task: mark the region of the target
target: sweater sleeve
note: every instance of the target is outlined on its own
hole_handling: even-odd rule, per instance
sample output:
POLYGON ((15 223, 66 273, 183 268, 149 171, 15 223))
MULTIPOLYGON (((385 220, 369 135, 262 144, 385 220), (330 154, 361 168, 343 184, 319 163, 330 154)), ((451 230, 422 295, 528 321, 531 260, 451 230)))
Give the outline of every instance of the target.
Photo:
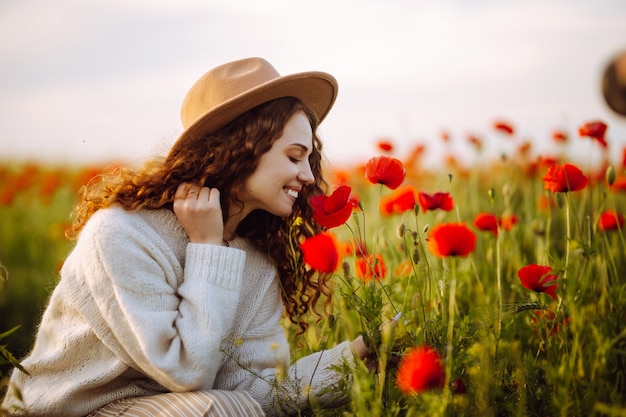
POLYGON ((264 373, 264 381, 256 380, 251 390, 258 400, 262 391, 271 392, 271 395, 266 395, 262 401, 267 416, 278 416, 295 414, 304 409, 310 409, 336 407, 347 401, 346 393, 340 387, 347 375, 341 372, 342 364, 347 363, 353 366, 354 358, 348 342, 343 342, 333 348, 315 353, 300 359, 289 367, 287 378, 282 378, 277 374, 275 369, 267 369, 264 373), (265 383, 265 388, 260 384, 265 383))
POLYGON ((277 343, 270 348, 275 350, 275 361, 262 363, 258 361, 238 365, 248 368, 247 374, 236 388, 248 391, 261 406, 268 417, 298 414, 301 410, 323 408, 333 408, 341 405, 347 401, 345 386, 346 373, 342 371, 344 363, 350 367, 354 366, 354 356, 350 348, 350 342, 346 341, 332 348, 320 351, 301 358, 290 365, 286 362, 289 357, 288 353, 279 351, 290 347, 277 343))
POLYGON ((220 345, 232 324, 238 302, 246 254, 241 250, 213 245, 187 244, 184 271, 181 282, 180 267, 173 253, 157 234, 143 228, 130 216, 123 222, 97 222, 92 229, 82 231, 87 234, 81 243, 81 249, 77 256, 82 256, 80 264, 95 304, 84 308, 97 310, 95 315, 100 317, 99 337, 129 366, 135 368, 170 391, 189 391, 212 384, 223 356, 220 345))

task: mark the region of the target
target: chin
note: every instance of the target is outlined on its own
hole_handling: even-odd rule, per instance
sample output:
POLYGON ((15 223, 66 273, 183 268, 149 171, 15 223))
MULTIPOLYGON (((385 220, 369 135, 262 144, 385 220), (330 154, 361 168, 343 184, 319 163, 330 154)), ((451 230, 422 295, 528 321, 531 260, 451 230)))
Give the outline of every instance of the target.
POLYGON ((274 215, 278 217, 284 218, 288 217, 292 214, 293 210, 293 206, 288 208, 278 208, 274 210, 270 210, 269 212, 274 215))

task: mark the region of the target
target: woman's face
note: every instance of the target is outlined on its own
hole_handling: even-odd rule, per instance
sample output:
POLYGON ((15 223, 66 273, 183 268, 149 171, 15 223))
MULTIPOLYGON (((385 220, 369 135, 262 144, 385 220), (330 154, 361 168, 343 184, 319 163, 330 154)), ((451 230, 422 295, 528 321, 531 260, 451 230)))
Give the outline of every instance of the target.
POLYGON ((242 194, 237 196, 243 203, 243 212, 244 216, 256 209, 261 209, 280 217, 286 217, 291 214, 293 205, 304 185, 313 184, 315 180, 309 162, 309 157, 313 148, 313 132, 308 119, 303 112, 296 112, 288 121, 280 138, 275 141, 269 151, 262 155, 256 169, 245 182, 242 194))

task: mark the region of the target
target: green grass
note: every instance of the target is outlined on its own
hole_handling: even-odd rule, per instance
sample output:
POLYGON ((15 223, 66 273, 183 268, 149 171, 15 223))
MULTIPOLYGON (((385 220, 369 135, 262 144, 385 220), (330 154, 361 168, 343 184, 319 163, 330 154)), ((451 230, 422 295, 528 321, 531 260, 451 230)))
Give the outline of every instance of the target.
MULTIPOLYGON (((464 170, 452 167, 429 171, 409 167, 405 183, 430 193, 437 191, 450 192, 456 205, 450 212, 412 210, 390 216, 380 214, 379 201, 391 191, 382 186, 368 183, 357 169, 348 168, 348 183, 364 208, 355 212, 347 224, 331 230, 344 242, 364 241, 370 253, 381 253, 387 270, 386 277, 365 283, 355 275, 355 256, 346 256, 342 267, 333 275, 334 294, 332 315, 315 324, 303 337, 293 337, 293 357, 297 358, 362 334, 375 342, 380 372, 369 372, 363 364, 342 371, 352 374, 343 388, 350 392, 350 402, 340 409, 311 412, 320 416, 626 416, 626 247, 623 229, 604 232, 597 229, 598 214, 610 207, 623 214, 626 209, 626 193, 611 190, 603 180, 594 180, 583 190, 555 197, 544 190, 541 171, 533 175, 527 174, 525 165, 509 160, 464 170), (407 348, 423 345, 432 346, 442 355, 448 384, 441 388, 407 396, 396 387, 395 378, 397 360, 407 348), (467 257, 439 258, 430 253, 427 243, 429 232, 437 224, 460 221, 466 223, 477 235, 476 249, 467 257), (517 277, 518 269, 531 263, 551 266, 558 275, 557 302, 545 294, 526 290, 517 277), (520 222, 508 231, 501 230, 497 237, 472 226, 474 216, 481 211, 516 215, 520 222), (399 312, 404 313, 393 333, 378 330, 399 312), (544 198, 559 203, 543 209, 540 203, 544 198), (453 389, 461 380, 465 393, 453 389), (544 318, 537 319, 536 311, 544 311, 544 318), (548 311, 554 313, 555 320, 547 318, 548 311)), ((75 187, 68 182, 60 184, 50 196, 43 198, 35 183, 18 193, 10 205, 0 205, 0 260, 3 278, 0 282, 0 333, 21 324, 21 328, 1 341, 18 357, 29 350, 37 324, 50 291, 55 285, 60 264, 72 246, 62 235, 74 200, 75 187)), ((5 182, 19 174, 21 167, 9 166, 0 172, 5 182)), ((64 178, 75 178, 77 170, 68 170, 64 178)))

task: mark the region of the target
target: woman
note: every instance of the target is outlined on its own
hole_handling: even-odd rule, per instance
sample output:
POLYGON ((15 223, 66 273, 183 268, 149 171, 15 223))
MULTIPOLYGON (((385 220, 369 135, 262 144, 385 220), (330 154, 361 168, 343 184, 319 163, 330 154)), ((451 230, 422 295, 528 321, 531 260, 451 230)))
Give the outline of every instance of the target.
POLYGON ((334 103, 338 85, 333 77, 320 71, 281 76, 266 60, 254 58, 227 63, 212 70, 197 81, 186 96, 181 111, 184 130, 165 159, 150 162, 136 172, 126 168, 89 185, 82 193, 70 235, 78 240, 61 271, 61 278, 44 313, 32 353, 21 363, 30 375, 15 370, 3 405, 18 414, 20 407, 32 416, 38 416, 241 415, 284 415, 312 406, 332 407, 345 400, 342 393, 329 390, 343 377, 331 368, 367 355, 362 337, 289 364, 289 346, 279 322, 285 309, 290 319, 305 329, 303 314, 316 308, 329 294, 326 276, 306 270, 293 253, 294 243, 321 230, 312 221, 308 198, 325 191, 321 170, 321 145, 315 131, 334 103))

